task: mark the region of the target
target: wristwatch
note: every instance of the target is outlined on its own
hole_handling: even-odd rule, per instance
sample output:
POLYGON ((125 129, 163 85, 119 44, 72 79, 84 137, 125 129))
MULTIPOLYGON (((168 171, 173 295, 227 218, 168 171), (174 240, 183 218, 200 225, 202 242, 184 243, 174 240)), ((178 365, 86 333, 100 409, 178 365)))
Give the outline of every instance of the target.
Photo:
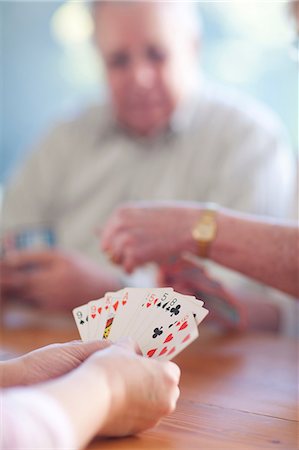
POLYGON ((217 230, 217 224, 216 220, 217 210, 216 205, 213 204, 209 205, 201 212, 199 220, 195 226, 192 231, 192 235, 193 239, 197 241, 198 245, 198 255, 204 258, 208 258, 211 244, 214 240, 216 236, 217 230))

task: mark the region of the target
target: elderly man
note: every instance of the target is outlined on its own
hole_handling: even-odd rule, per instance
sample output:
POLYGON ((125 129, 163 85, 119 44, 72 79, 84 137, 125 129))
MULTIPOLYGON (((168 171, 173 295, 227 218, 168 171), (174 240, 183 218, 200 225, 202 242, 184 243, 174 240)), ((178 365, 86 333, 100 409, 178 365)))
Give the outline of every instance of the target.
POLYGON ((101 296, 103 292, 120 288, 124 282, 121 272, 110 264, 99 251, 95 228, 101 227, 117 205, 129 200, 169 200, 212 201, 227 207, 254 213, 285 217, 290 213, 295 182, 294 165, 280 124, 265 108, 235 94, 229 94, 205 82, 198 67, 198 55, 200 47, 200 34, 196 25, 195 6, 191 4, 148 2, 108 2, 95 2, 93 10, 95 24, 95 41, 104 61, 110 93, 110 100, 108 104, 91 108, 75 119, 58 125, 40 144, 22 171, 8 188, 4 200, 3 218, 4 232, 12 227, 51 222, 55 226, 58 242, 58 249, 40 252, 20 251, 3 260, 1 287, 5 297, 19 297, 46 307, 70 307, 88 299, 101 296), (36 270, 21 270, 28 265, 36 270))

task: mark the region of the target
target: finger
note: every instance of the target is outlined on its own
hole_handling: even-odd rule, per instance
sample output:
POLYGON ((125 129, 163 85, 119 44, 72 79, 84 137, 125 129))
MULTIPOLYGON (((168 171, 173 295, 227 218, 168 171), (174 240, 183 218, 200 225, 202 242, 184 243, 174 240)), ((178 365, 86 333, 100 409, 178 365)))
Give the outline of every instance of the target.
POLYGON ((110 221, 106 223, 101 232, 98 236, 100 239, 100 246, 101 248, 104 252, 108 250, 108 249, 111 244, 111 232, 112 234, 111 228, 110 221))
POLYGON ((122 258, 121 264, 124 270, 128 273, 130 273, 137 268, 147 263, 152 262, 159 262, 159 255, 155 251, 155 245, 151 243, 148 244, 144 243, 140 243, 138 246, 136 245, 127 248, 125 253, 122 258))
POLYGON ((101 250, 105 252, 108 250, 111 245, 111 242, 113 242, 114 233, 114 229, 113 222, 110 218, 107 223, 103 226, 98 226, 94 229, 94 233, 95 235, 99 240, 101 250))
POLYGON ((56 253, 52 250, 36 251, 29 251, 22 251, 16 252, 12 252, 5 258, 5 262, 8 267, 16 269, 21 269, 29 265, 47 265, 51 263, 55 257, 56 253))
POLYGON ((180 395, 180 390, 178 386, 176 386, 175 390, 172 397, 172 403, 171 408, 173 412, 176 408, 176 405, 180 395))
POLYGON ((164 363, 165 368, 167 371, 169 373, 176 383, 177 384, 178 384, 180 379, 181 373, 181 371, 177 364, 174 363, 170 361, 168 361, 164 363))
POLYGON ((134 248, 134 241, 133 237, 131 233, 122 232, 117 236, 116 237, 113 242, 113 246, 111 246, 107 252, 108 255, 110 255, 110 259, 113 263, 121 265, 123 260, 127 258, 126 257, 127 252, 134 248))
POLYGON ((140 348, 136 341, 135 341, 131 338, 122 338, 116 342, 116 345, 124 348, 137 354, 142 355, 141 349, 140 348))
POLYGON ((113 252, 111 250, 107 250, 106 253, 106 255, 109 261, 113 264, 117 264, 117 261, 115 260, 113 252))
POLYGON ((109 249, 113 244, 113 242, 115 238, 122 229, 122 224, 120 220, 118 218, 117 214, 114 214, 107 222, 104 227, 101 234, 101 247, 103 251, 105 251, 109 249))
POLYGON ((130 230, 137 225, 134 221, 132 224, 130 219, 132 215, 131 208, 125 205, 118 208, 107 221, 102 231, 101 236, 101 246, 103 251, 107 251, 113 245, 114 241, 119 234, 124 231, 130 230))
POLYGON ((1 272, 0 284, 1 290, 12 291, 19 291, 23 290, 26 284, 26 276, 27 274, 23 272, 12 270, 6 270, 1 272))

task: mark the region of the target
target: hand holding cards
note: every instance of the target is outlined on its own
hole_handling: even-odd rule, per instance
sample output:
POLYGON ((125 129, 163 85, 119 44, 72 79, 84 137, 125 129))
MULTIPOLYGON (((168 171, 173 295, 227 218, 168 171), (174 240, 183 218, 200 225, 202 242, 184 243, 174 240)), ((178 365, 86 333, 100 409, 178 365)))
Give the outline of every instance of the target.
POLYGON ((184 295, 174 292, 172 288, 154 288, 150 289, 138 288, 125 288, 119 291, 106 293, 103 298, 92 301, 73 310, 73 314, 82 340, 86 341, 109 338, 110 341, 114 342, 123 337, 131 337, 137 342, 144 356, 161 360, 170 360, 185 348, 198 337, 198 324, 208 315, 208 310, 203 307, 203 302, 191 296, 184 295))
POLYGON ((55 232, 53 227, 49 225, 33 225, 18 229, 11 229, 5 232, 1 238, 1 255, 3 256, 7 255, 11 252, 14 252, 24 250, 41 250, 55 247, 56 243, 56 237, 55 232))

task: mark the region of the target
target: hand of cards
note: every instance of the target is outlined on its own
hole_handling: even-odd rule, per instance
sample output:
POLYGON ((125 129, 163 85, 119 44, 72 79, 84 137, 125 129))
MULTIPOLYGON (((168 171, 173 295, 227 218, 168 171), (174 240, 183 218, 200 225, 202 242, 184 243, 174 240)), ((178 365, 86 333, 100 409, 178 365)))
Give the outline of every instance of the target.
POLYGON ((106 293, 103 298, 92 301, 73 310, 73 314, 82 340, 86 341, 100 339, 108 339, 113 342, 123 337, 131 337, 137 342, 144 356, 161 360, 170 360, 185 348, 198 337, 198 326, 208 313, 207 309, 203 308, 203 302, 192 296, 183 295, 175 292, 172 288, 125 288, 119 291, 106 293))

